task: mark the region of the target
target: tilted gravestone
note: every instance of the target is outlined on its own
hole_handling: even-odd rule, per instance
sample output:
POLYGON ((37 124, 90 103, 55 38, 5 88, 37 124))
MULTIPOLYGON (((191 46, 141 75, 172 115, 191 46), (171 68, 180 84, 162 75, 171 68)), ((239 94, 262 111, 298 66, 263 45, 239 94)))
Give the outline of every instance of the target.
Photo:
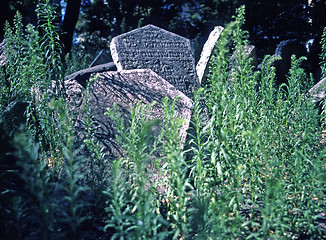
POLYGON ((210 59, 214 48, 216 43, 220 36, 224 28, 220 26, 216 26, 210 34, 206 42, 203 47, 200 58, 197 64, 196 69, 199 80, 200 84, 201 83, 204 76, 207 71, 208 65, 208 63, 210 59))
POLYGON ((0 66, 5 66, 5 65, 7 61, 6 53, 5 44, 5 40, 1 42, 0 45, 0 66))
POLYGON ((291 59, 292 55, 295 55, 297 59, 298 58, 302 56, 306 56, 307 52, 305 45, 298 40, 296 39, 291 39, 280 42, 275 51, 274 56, 279 56, 283 59, 278 60, 274 62, 274 66, 276 67, 276 76, 278 83, 282 83, 287 82, 286 76, 288 73, 291 67, 291 59))
POLYGON ((187 39, 178 35, 152 25, 149 25, 118 36, 112 39, 110 46, 112 58, 119 71, 123 70, 138 69, 150 69, 166 80, 175 87, 189 97, 192 98, 194 89, 199 86, 199 83, 195 68, 195 61, 192 50, 190 41, 187 39))
POLYGON ((103 50, 102 49, 90 65, 89 68, 90 66, 90 68, 98 65, 105 64, 111 62, 112 62, 112 57, 103 50))
MULTIPOLYGON (((162 100, 166 97, 172 100, 178 97, 181 98, 177 100, 176 109, 177 114, 186 122, 180 130, 181 137, 181 141, 184 142, 186 137, 186 131, 190 122, 192 106, 192 100, 179 91, 172 85, 151 70, 136 70, 129 70, 117 72, 110 71, 97 74, 96 80, 92 81, 88 89, 87 98, 89 106, 89 110, 96 128, 96 137, 104 148, 109 160, 121 155, 122 153, 120 148, 115 141, 115 132, 113 124, 109 116, 104 114, 108 108, 113 108, 114 104, 118 106, 120 112, 127 116, 130 112, 130 107, 135 106, 140 100, 143 105, 148 105, 155 101, 157 102, 150 112, 150 120, 163 118, 162 100)), ((76 117, 76 130, 82 143, 85 138, 85 134, 88 127, 85 123, 85 103, 82 101, 85 94, 85 87, 73 78, 65 82, 69 103, 70 109, 76 117)))

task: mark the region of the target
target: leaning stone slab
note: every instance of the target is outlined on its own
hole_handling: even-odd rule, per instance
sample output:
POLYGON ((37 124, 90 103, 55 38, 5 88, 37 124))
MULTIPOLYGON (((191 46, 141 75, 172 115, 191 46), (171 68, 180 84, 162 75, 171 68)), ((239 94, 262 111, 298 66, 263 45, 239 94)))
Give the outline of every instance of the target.
POLYGON ((200 58, 197 64, 196 69, 199 80, 200 84, 201 83, 205 73, 207 72, 208 63, 210 59, 214 48, 216 43, 220 36, 224 28, 220 26, 216 26, 212 32, 210 34, 206 42, 203 47, 200 58))
POLYGON ((7 62, 6 52, 5 45, 5 40, 3 40, 0 44, 0 66, 5 66, 5 65, 7 62))
MULTIPOLYGON (((113 108, 115 103, 122 114, 127 116, 130 112, 130 108, 134 106, 140 101, 145 105, 149 105, 154 102, 158 102, 152 108, 150 115, 151 120, 163 118, 162 100, 166 97, 172 100, 179 97, 176 107, 176 110, 179 116, 184 119, 184 124, 180 131, 182 141, 184 142, 186 137, 186 132, 191 118, 192 100, 190 99, 161 77, 151 70, 127 70, 123 71, 107 72, 98 73, 95 80, 91 81, 87 94, 87 99, 89 106, 89 111, 92 117, 93 125, 97 130, 96 135, 106 153, 109 160, 121 155, 122 153, 120 148, 115 141, 115 137, 116 133, 111 120, 108 116, 104 114, 108 108, 113 108)), ((66 80, 66 87, 70 108, 76 118, 76 130, 82 143, 86 133, 88 127, 86 123, 85 114, 86 111, 83 99, 86 92, 84 87, 74 79, 66 80)))
POLYGON ((90 65, 89 67, 93 67, 98 65, 105 64, 111 62, 112 62, 112 57, 103 50, 102 49, 90 65))
POLYGON ((115 71, 117 70, 115 64, 112 62, 107 63, 98 65, 96 65, 96 66, 81 70, 71 74, 65 77, 65 80, 69 80, 73 79, 78 81, 78 83, 79 83, 85 87, 86 87, 87 82, 92 74, 101 72, 110 71, 115 71))
MULTIPOLYGON (((252 63, 255 67, 257 64, 257 58, 256 47, 253 45, 245 45, 241 46, 241 54, 243 57, 250 58, 252 59, 252 63)), ((233 65, 237 56, 239 54, 238 50, 231 55, 231 64, 233 65)))
POLYGON ((187 96, 192 98, 194 89, 198 87, 199 83, 195 68, 195 61, 192 50, 190 41, 187 39, 178 35, 152 25, 149 25, 118 36, 112 39, 110 46, 112 58, 119 71, 123 70, 140 69, 151 69, 187 96))
POLYGON ((290 40, 286 40, 279 43, 275 51, 274 56, 279 56, 283 59, 278 60, 274 62, 274 65, 276 69, 276 78, 279 83, 286 82, 287 82, 286 76, 288 73, 291 67, 291 59, 292 55, 295 55, 297 59, 298 58, 302 56, 306 56, 307 52, 307 50, 304 43, 303 43, 296 39, 288 39, 290 40))

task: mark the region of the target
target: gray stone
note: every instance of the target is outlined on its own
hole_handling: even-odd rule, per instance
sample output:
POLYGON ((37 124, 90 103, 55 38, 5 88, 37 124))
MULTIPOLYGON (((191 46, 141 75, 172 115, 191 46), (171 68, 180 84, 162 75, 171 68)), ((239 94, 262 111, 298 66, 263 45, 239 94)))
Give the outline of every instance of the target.
POLYGON ((212 32, 210 34, 206 42, 203 47, 200 58, 197 64, 196 69, 199 80, 199 83, 201 83, 204 76, 207 73, 208 63, 211 57, 212 53, 217 41, 219 38, 224 28, 220 26, 216 26, 212 32))
MULTIPOLYGON (((244 57, 248 57, 252 58, 252 64, 255 66, 257 66, 257 62, 258 62, 257 58, 256 47, 253 45, 245 45, 241 47, 241 53, 242 53, 244 57)), ((234 64, 234 62, 236 58, 237 52, 234 52, 231 57, 231 64, 234 64)))
POLYGON ((99 65, 108 63, 113 61, 111 56, 103 50, 101 50, 97 56, 90 65, 89 67, 91 68, 92 67, 99 65))
POLYGON ((187 39, 178 35, 152 25, 149 25, 118 36, 112 39, 110 46, 112 57, 119 71, 123 70, 138 69, 151 69, 190 98, 192 98, 194 89, 198 87, 199 83, 195 68, 195 62, 190 41, 187 39))
POLYGON ((113 62, 109 62, 109 63, 97 65, 96 66, 81 70, 71 74, 65 77, 65 80, 73 79, 78 81, 82 86, 86 87, 87 83, 87 82, 92 74, 97 73, 108 71, 115 71, 117 70, 115 65, 113 62))
MULTIPOLYGON (((154 101, 158 102, 153 107, 150 113, 150 120, 162 119, 163 115, 162 104, 162 100, 166 97, 173 99, 180 97, 176 106, 176 110, 179 116, 184 119, 185 123, 180 131, 182 142, 184 142, 186 137, 186 131, 190 122, 192 106, 192 101, 176 88, 151 70, 127 70, 118 72, 105 72, 97 74, 96 80, 91 82, 87 96, 90 112, 97 130, 96 136, 104 148, 109 160, 122 155, 121 149, 117 144, 115 140, 116 133, 114 127, 110 118, 104 114, 108 108, 113 108, 114 104, 118 106, 120 111, 123 115, 128 116, 130 112, 130 107, 135 106, 140 100, 143 105, 149 105, 154 101)), ((70 108, 76 118, 76 129, 82 144, 87 128, 85 124, 85 112, 83 98, 85 94, 85 88, 74 79, 66 80, 66 87, 70 108)))
POLYGON ((6 64, 7 60, 6 53, 5 44, 5 40, 3 40, 0 44, 0 66, 4 66, 6 64))
POLYGON ((13 136, 12 135, 15 131, 19 129, 20 125, 25 125, 26 123, 26 115, 25 113, 28 107, 31 103, 30 101, 25 101, 15 100, 10 103, 4 110, 0 115, 0 125, 9 136, 13 136))
MULTIPOLYGON (((256 49, 254 45, 242 45, 241 48, 240 55, 244 58, 251 58, 252 60, 251 64, 252 63, 255 66, 257 66, 257 57, 255 49, 256 49)), ((236 52, 233 52, 230 58, 230 62, 231 70, 228 79, 228 86, 230 87, 234 84, 234 80, 236 75, 239 74, 236 65, 236 59, 239 54, 239 51, 234 51, 236 52)))
POLYGON ((317 103, 321 101, 325 98, 326 94, 326 78, 324 78, 321 80, 308 91, 308 97, 311 98, 313 103, 317 103))
POLYGON ((286 75, 288 74, 289 70, 291 67, 291 56, 294 55, 298 58, 307 54, 307 51, 305 45, 296 39, 291 39, 280 42, 275 51, 274 56, 279 56, 283 59, 275 61, 274 63, 276 70, 276 76, 277 80, 279 83, 286 82, 286 75))

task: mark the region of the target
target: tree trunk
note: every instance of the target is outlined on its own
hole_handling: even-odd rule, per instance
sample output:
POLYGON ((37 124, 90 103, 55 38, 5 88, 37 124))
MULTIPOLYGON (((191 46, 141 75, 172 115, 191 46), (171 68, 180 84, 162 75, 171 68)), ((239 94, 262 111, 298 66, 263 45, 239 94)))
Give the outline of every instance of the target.
POLYGON ((61 28, 60 39, 64 47, 64 55, 65 55, 70 52, 72 46, 73 36, 76 24, 78 20, 80 9, 81 4, 81 0, 68 0, 67 3, 66 10, 63 22, 61 28))

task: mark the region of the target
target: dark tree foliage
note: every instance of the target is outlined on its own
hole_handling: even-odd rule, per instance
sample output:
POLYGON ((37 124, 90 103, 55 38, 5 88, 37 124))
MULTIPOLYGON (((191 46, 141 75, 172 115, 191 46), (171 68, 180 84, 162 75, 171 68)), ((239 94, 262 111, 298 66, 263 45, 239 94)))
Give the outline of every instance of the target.
POLYGON ((187 38, 192 39, 202 36, 207 36, 214 26, 219 25, 223 25, 231 20, 232 15, 234 14, 237 7, 240 6, 241 0, 230 1, 210 0, 143 0, 136 1, 130 0, 83 0, 80 19, 77 25, 77 34, 82 46, 86 49, 91 49, 94 53, 93 49, 107 49, 112 37, 148 24, 152 24, 176 33, 187 38))
MULTIPOLYGON (((70 52, 72 42, 76 24, 78 19, 80 10, 81 0, 66 0, 67 4, 65 17, 62 21, 60 0, 51 0, 49 4, 52 4, 55 9, 57 17, 54 22, 55 22, 60 32, 60 39, 64 47, 64 53, 70 52)), ((16 12, 19 11, 23 17, 23 23, 25 26, 28 24, 38 25, 40 20, 37 17, 36 11, 36 7, 40 0, 1 0, 0 5, 0 25, 1 29, 0 34, 0 40, 2 41, 4 33, 3 30, 5 21, 11 22, 16 12)))
POLYGON ((309 9, 307 0, 272 1, 255 1, 245 0, 246 8, 246 27, 249 32, 254 44, 262 49, 269 45, 274 50, 276 44, 283 40, 296 38, 304 41, 310 38, 310 32, 311 32, 309 20, 309 9))
MULTIPOLYGON (((278 43, 283 40, 296 38, 304 42, 311 38, 320 37, 323 28, 326 24, 325 14, 326 10, 326 0, 290 0, 286 1, 240 0, 115 0, 65 0, 66 6, 66 12, 65 19, 61 22, 61 0, 51 0, 57 5, 58 19, 58 26, 61 26, 61 33, 60 37, 65 47, 65 54, 70 51, 73 36, 77 36, 80 44, 83 48, 93 53, 100 49, 107 49, 111 38, 117 35, 148 24, 153 24, 181 35, 190 39, 197 39, 198 45, 201 46, 214 26, 220 25, 224 26, 227 22, 231 21, 236 9, 241 5, 246 5, 246 19, 245 28, 250 32, 250 42, 266 53, 272 53, 278 43), (79 20, 75 31, 75 24, 79 16, 79 20)), ((35 6, 39 0, 0 0, 0 26, 2 30, 5 20, 11 20, 18 9, 23 14, 24 24, 31 23, 36 25, 37 21, 35 13, 35 6)), ((4 32, 0 31, 0 41, 4 32)))
POLYGON ((246 22, 245 27, 249 32, 251 37, 250 41, 259 48, 266 50, 268 45, 271 49, 275 49, 276 44, 283 40, 295 38, 304 41, 314 37, 316 31, 325 25, 325 19, 323 15, 325 11, 325 1, 319 0, 260 1, 244 0, 151 0, 153 1, 145 0, 136 1, 128 0, 84 0, 82 4, 82 14, 77 28, 77 32, 85 46, 91 45, 92 47, 107 48, 111 38, 117 35, 147 24, 153 24, 179 34, 190 39, 197 38, 201 36, 203 41, 214 26, 221 25, 231 21, 236 9, 243 4, 246 5, 246 22))
POLYGON ((3 32, 5 21, 11 21, 14 17, 14 16, 17 10, 18 11, 22 14, 23 18, 23 22, 26 26, 29 22, 35 25, 37 22, 35 10, 37 0, 1 0, 0 3, 0 40, 1 42, 4 36, 4 30, 3 32))

